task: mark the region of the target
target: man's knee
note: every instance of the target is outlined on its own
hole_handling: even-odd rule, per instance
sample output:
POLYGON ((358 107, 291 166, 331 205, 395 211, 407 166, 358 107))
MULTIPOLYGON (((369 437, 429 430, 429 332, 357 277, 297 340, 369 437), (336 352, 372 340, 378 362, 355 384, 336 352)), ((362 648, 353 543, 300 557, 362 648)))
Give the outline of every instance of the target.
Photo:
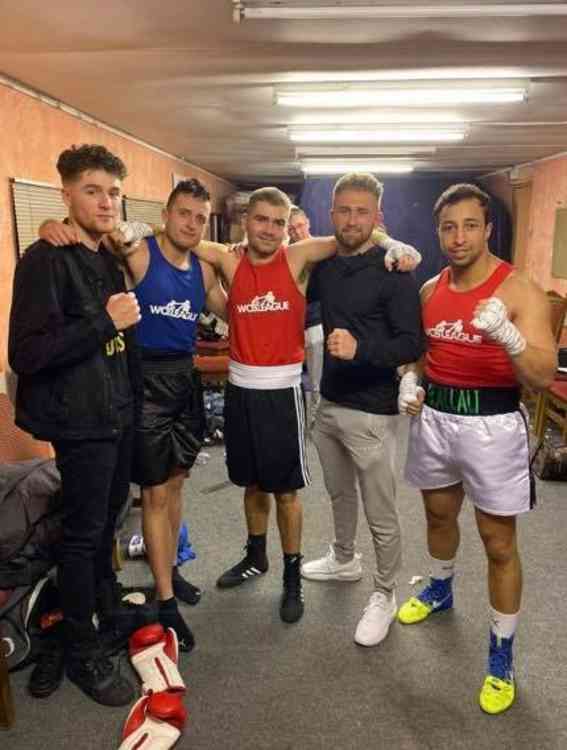
POLYGON ((481 532, 481 536, 486 552, 487 558, 492 562, 499 564, 505 564, 514 558, 517 553, 517 548, 515 535, 505 534, 500 534, 497 532, 486 532, 481 532))
POLYGON ((299 496, 297 492, 291 492, 287 493, 276 493, 275 497, 278 508, 290 509, 294 507, 298 507, 300 504, 299 496))
POLYGON ((453 510, 443 507, 426 506, 426 516, 428 527, 433 530, 439 530, 453 528, 457 522, 457 516, 453 510))

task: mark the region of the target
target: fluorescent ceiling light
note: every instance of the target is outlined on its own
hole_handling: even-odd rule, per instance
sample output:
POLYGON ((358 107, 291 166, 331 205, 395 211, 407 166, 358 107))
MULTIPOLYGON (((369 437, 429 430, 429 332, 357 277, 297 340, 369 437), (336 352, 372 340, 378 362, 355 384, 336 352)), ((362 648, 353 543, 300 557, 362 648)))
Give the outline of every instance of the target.
POLYGON ((357 82, 296 86, 276 86, 274 92, 275 105, 289 107, 318 108, 373 107, 423 107, 427 109, 435 106, 481 104, 496 104, 522 102, 527 98, 527 83, 523 81, 471 80, 460 82, 453 80, 437 80, 435 81, 389 81, 378 84, 357 82))
POLYGON ((365 160, 302 160, 300 163, 302 171, 306 174, 317 175, 334 175, 341 174, 353 171, 361 172, 382 173, 394 173, 398 174, 411 173, 414 169, 413 164, 392 161, 392 162, 367 159, 365 160))
MULTIPOLYGON (((417 154, 422 155, 430 155, 436 153, 437 149, 435 146, 424 145, 410 146, 383 146, 372 145, 368 146, 340 146, 340 158, 351 157, 358 157, 359 159, 376 158, 381 158, 391 156, 400 156, 417 154)), ((300 159, 303 157, 326 157, 327 160, 337 158, 337 146, 309 146, 299 145, 296 150, 296 158, 300 159)))
POLYGON ((264 20, 268 19, 297 20, 336 19, 340 20, 357 19, 400 19, 404 20, 446 18, 488 18, 560 16, 567 16, 567 2, 546 3, 506 3, 500 2, 483 4, 475 3, 456 4, 440 3, 417 5, 407 3, 389 4, 338 2, 333 3, 297 2, 290 0, 286 2, 277 2, 273 0, 233 0, 233 20, 238 23, 242 20, 264 20))
POLYGON ((319 144, 326 143, 392 143, 399 142, 416 143, 457 142, 462 140, 465 135, 465 129, 421 128, 399 128, 385 129, 381 127, 371 128, 367 127, 354 129, 340 128, 319 129, 299 128, 292 128, 288 129, 289 138, 294 142, 319 144))
POLYGON ((336 111, 312 114, 295 114, 290 117, 290 125, 303 126, 369 125, 386 124, 406 124, 421 125, 425 124, 454 125, 462 125, 466 122, 464 117, 455 113, 447 112, 432 112, 394 109, 396 110, 344 111, 340 112, 336 111))

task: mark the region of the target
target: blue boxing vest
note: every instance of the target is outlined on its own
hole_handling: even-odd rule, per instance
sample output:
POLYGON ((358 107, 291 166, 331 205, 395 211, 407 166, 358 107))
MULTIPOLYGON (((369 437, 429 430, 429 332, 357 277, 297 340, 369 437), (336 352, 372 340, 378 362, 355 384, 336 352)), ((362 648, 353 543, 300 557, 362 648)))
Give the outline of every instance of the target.
POLYGON ((150 260, 147 272, 140 284, 134 289, 141 311, 141 320, 136 329, 137 342, 142 347, 163 352, 193 354, 196 335, 197 321, 205 302, 205 293, 202 270, 197 256, 191 255, 191 267, 187 270, 181 270, 172 265, 162 254, 155 237, 151 236, 146 239, 149 248, 150 260))

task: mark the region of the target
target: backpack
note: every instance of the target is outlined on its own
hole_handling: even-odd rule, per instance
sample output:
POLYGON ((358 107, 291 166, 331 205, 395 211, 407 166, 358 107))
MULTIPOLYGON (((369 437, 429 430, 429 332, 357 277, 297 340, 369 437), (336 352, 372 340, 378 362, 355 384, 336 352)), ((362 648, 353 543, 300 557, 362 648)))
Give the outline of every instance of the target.
POLYGON ((4 653, 9 671, 26 666, 36 659, 42 642, 42 635, 45 629, 52 626, 53 622, 48 617, 59 609, 59 601, 58 592, 51 578, 44 577, 31 586, 24 586, 14 589, 0 608, 0 648, 4 653))
POLYGON ((55 549, 62 536, 62 507, 60 491, 60 477, 53 460, 35 459, 0 465, 0 590, 15 589, 35 584, 55 563, 55 549))

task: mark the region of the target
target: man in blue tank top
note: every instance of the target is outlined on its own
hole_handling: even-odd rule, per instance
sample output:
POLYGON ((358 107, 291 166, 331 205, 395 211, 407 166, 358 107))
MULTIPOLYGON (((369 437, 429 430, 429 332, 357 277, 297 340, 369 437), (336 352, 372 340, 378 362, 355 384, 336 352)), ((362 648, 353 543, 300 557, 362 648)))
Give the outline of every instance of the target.
MULTIPOLYGON (((181 181, 171 193, 163 212, 164 232, 116 249, 139 303, 142 317, 135 334, 142 353, 144 388, 142 413, 136 433, 132 481, 141 485, 143 504, 143 531, 151 569, 155 579, 159 620, 164 627, 172 627, 176 630, 182 650, 190 651, 194 644, 192 633, 178 611, 176 597, 196 604, 201 592, 182 578, 174 565, 182 511, 182 487, 201 447, 204 427, 204 411, 201 387, 192 366, 197 320, 205 304, 210 311, 222 317, 225 313, 225 297, 212 267, 196 258, 191 252, 201 241, 210 216, 210 194, 197 179, 181 181)), ((65 230, 56 221, 43 225, 40 235, 57 243, 56 235, 65 230)))

